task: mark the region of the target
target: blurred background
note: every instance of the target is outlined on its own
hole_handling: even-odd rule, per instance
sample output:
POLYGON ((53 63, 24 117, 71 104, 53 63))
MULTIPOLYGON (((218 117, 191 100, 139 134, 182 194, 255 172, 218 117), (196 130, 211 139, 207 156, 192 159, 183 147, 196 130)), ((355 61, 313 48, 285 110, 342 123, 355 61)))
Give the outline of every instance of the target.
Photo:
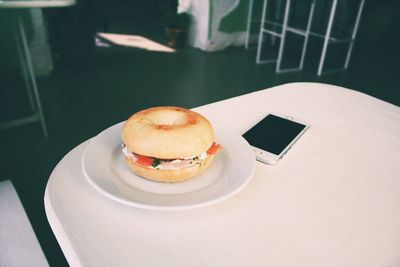
MULTIPOLYGON (((249 18, 249 0, 174 1, 170 0, 79 0, 72 6, 41 8, 2 8, 0 4, 0 123, 29 115, 32 111, 24 77, 29 76, 21 66, 15 34, 19 30, 17 18, 21 16, 26 35, 48 135, 46 138, 39 122, 0 129, 0 181, 10 179, 14 185, 50 266, 63 266, 67 264, 47 222, 43 204, 43 197, 47 181, 56 164, 73 148, 108 127, 124 120, 138 110, 156 105, 174 105, 189 108, 290 82, 320 82, 338 85, 367 94, 398 106, 400 102, 399 32, 400 20, 400 2, 396 0, 366 0, 347 70, 316 75, 324 39, 310 37, 305 56, 303 69, 295 72, 276 73, 276 63, 256 64, 263 1, 252 0, 253 8, 249 18), (118 35, 102 35, 98 33, 112 33, 118 35)), ((360 2, 353 0, 339 0, 331 35, 338 39, 351 37, 360 2)), ((332 0, 319 0, 316 4, 311 31, 326 34, 332 0)), ((303 37, 287 35, 282 66, 289 68, 298 65, 303 37)), ((288 25, 304 29, 311 0, 292 1, 288 25)), ((325 65, 327 70, 342 67, 349 43, 329 44, 325 65)), ((260 43, 265 58, 276 58, 279 41, 263 37, 260 43)), ((283 20, 282 0, 269 0, 268 16, 275 18, 277 25, 283 20)), ((282 29, 275 25, 272 29, 278 31, 282 29)))

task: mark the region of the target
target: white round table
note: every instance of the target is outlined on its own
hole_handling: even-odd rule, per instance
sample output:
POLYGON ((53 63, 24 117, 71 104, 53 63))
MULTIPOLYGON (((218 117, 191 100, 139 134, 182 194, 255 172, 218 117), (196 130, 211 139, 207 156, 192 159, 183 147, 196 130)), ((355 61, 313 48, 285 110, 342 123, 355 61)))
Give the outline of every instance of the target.
POLYGON ((179 211, 156 211, 129 207, 116 202, 97 192, 83 176, 81 162, 82 153, 90 140, 76 147, 61 160, 49 178, 44 199, 47 217, 54 233, 68 261, 71 266, 291 266, 400 266, 400 108, 364 94, 336 86, 313 83, 294 83, 263 90, 203 106, 195 109, 211 120, 229 127, 237 133, 242 134, 253 124, 270 112, 288 115, 309 122, 310 128, 275 167, 257 163, 253 178, 244 189, 234 196, 220 203, 202 208, 179 211))

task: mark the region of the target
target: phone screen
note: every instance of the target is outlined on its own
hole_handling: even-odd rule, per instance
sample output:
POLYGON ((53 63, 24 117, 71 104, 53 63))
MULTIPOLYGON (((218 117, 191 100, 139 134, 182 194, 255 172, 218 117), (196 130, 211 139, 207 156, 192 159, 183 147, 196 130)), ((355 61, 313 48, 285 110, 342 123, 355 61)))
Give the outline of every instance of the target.
POLYGON ((306 125, 273 115, 269 113, 263 120, 258 123, 242 136, 253 146, 258 148, 269 152, 276 155, 280 155, 283 150, 302 132, 306 125))

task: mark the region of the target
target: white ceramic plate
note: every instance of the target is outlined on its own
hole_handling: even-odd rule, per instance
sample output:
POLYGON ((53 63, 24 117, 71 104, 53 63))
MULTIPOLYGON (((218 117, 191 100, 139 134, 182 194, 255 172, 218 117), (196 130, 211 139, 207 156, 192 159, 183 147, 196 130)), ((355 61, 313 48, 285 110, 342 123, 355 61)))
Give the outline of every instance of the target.
POLYGON ((177 183, 164 183, 147 180, 138 176, 131 172, 125 163, 123 158, 120 133, 123 123, 119 123, 105 130, 91 140, 84 152, 82 159, 83 173, 91 185, 102 194, 118 202, 134 207, 158 210, 179 210, 200 207, 213 204, 228 198, 241 190, 251 180, 255 167, 255 158, 254 153, 246 140, 239 135, 217 124, 213 124, 215 132, 216 140, 222 147, 216 155, 212 163, 204 173, 188 181, 177 183))

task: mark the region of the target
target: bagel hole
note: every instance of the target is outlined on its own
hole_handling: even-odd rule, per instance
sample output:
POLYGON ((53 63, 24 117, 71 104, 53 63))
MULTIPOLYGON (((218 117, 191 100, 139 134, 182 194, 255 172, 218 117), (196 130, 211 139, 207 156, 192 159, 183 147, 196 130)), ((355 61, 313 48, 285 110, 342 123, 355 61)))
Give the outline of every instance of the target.
POLYGON ((167 126, 176 126, 183 125, 187 124, 187 119, 186 115, 182 112, 171 110, 167 111, 163 111, 158 114, 154 114, 156 115, 154 119, 156 125, 167 126))

